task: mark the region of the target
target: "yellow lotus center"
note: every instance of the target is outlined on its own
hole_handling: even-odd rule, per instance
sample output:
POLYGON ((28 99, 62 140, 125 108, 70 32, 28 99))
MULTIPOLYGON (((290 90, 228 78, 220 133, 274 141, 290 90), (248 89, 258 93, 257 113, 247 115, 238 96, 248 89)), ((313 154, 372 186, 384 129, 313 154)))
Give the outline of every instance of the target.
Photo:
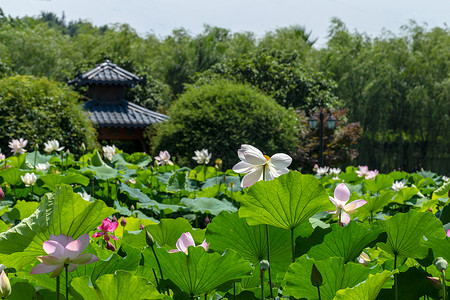
POLYGON ((270 157, 266 155, 264 155, 264 156, 267 162, 268 161, 270 160, 270 157))

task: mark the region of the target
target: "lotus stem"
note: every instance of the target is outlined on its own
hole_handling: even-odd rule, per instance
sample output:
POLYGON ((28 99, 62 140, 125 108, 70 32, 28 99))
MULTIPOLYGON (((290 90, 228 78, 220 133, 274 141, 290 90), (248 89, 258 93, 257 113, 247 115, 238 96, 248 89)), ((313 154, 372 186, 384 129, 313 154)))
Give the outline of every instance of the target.
POLYGON ((269 234, 269 229, 267 223, 266 225, 266 231, 267 249, 267 259, 269 263, 268 273, 269 277, 269 283, 270 293, 270 297, 273 299, 272 283, 271 276, 270 259, 270 251, 269 234))
POLYGON ((59 300, 60 298, 60 276, 59 274, 56 278, 56 299, 59 300))
MULTIPOLYGON (((394 273, 394 284, 395 296, 395 300, 396 300, 400 299, 398 297, 398 281, 397 274, 398 276, 397 272, 395 275, 394 273)), ((394 253, 394 270, 397 269, 397 253, 394 253)))
POLYGON ((236 291, 235 282, 233 282, 233 299, 236 300, 236 291))
POLYGON ((445 277, 445 270, 441 271, 444 273, 441 276, 443 287, 443 300, 447 300, 446 282, 445 277))
POLYGON ((65 267, 66 283, 66 300, 70 299, 69 298, 68 291, 68 280, 69 282, 68 273, 68 265, 66 264, 63 266, 65 267))
POLYGON ((261 286, 261 300, 264 300, 264 272, 261 268, 260 270, 260 274, 261 286))
POLYGON ((318 299, 321 300, 320 287, 321 286, 317 286, 318 294, 318 299))
POLYGON ((291 228, 291 245, 292 259, 292 263, 296 262, 295 261, 295 252, 294 235, 294 228, 291 228))
MULTIPOLYGON (((158 267, 160 272, 161 277, 161 281, 159 282, 163 282, 164 281, 162 269, 159 262, 158 258, 154 249, 154 248, 153 244, 151 247, 154 255, 157 262, 158 267)), ((161 286, 161 290, 163 290, 162 288, 161 286)))
POLYGON ((161 289, 160 284, 157 277, 155 270, 152 268, 152 269, 155 279, 157 286, 158 292, 161 293, 161 289))

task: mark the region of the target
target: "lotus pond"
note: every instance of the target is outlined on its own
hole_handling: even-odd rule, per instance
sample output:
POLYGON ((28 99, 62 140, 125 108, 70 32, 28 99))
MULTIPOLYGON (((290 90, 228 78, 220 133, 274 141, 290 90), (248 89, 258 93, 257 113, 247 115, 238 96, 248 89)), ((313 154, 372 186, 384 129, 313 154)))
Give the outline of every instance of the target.
MULTIPOLYGON (((51 153, 32 152, 15 154, 0 161, 0 197, 0 262, 4 269, 0 278, 0 297, 13 299, 330 299, 449 299, 446 283, 450 278, 445 272, 450 256, 449 178, 427 171, 411 173, 399 171, 368 176, 364 167, 348 167, 341 172, 320 169, 314 176, 296 171, 264 173, 246 179, 249 187, 240 187, 244 176, 232 170, 222 170, 219 159, 214 166, 208 166, 211 156, 206 153, 196 153, 198 166, 192 169, 173 164, 163 152, 156 161, 144 153, 128 154, 105 149, 102 156, 98 150, 77 157, 56 147, 51 153)), ((284 167, 282 158, 273 156, 268 162, 278 159, 280 168, 284 167)))

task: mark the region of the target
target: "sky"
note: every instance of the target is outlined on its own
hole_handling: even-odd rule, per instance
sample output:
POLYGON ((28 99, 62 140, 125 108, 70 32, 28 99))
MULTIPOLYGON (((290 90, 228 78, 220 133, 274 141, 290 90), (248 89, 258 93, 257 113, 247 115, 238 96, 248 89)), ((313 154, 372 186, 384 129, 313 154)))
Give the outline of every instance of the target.
POLYGON ((258 37, 262 37, 266 32, 293 25, 300 25, 312 32, 312 37, 318 39, 316 46, 325 46, 329 27, 334 16, 342 20, 350 31, 364 32, 372 37, 379 36, 385 29, 399 35, 401 26, 408 24, 411 19, 416 21, 420 25, 427 25, 427 28, 446 27, 450 22, 450 0, 338 0, 176 0, 14 0, 0 0, 0 7, 6 15, 16 16, 37 16, 42 11, 53 12, 60 16, 64 13, 67 20, 87 20, 98 26, 119 23, 127 23, 140 34, 152 33, 161 38, 171 34, 173 29, 183 27, 193 35, 201 33, 205 24, 225 28, 235 32, 251 31, 258 37))

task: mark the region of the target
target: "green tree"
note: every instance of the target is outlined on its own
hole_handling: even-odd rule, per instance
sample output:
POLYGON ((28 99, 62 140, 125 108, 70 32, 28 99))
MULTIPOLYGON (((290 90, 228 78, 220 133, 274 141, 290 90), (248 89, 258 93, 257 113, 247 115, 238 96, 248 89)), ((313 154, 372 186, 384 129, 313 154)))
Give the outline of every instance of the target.
POLYGON ((275 99, 278 103, 286 107, 293 107, 297 109, 309 110, 318 107, 335 107, 339 102, 333 91, 336 86, 335 82, 325 73, 315 71, 303 65, 297 52, 291 52, 262 50, 251 54, 236 58, 232 58, 217 64, 212 67, 207 71, 197 76, 198 82, 205 82, 218 77, 224 77, 228 79, 243 83, 248 83, 275 99))
POLYGON ((55 139, 72 152, 79 152, 82 142, 89 148, 95 147, 96 143, 95 131, 88 119, 86 114, 77 103, 79 96, 64 84, 57 83, 44 78, 17 75, 0 79, 0 123, 2 127, 0 134, 0 147, 5 153, 8 148, 8 143, 13 139, 23 138, 28 140, 30 148, 36 143, 41 145, 48 140, 55 139))
POLYGON ((158 124, 156 136, 153 140, 154 152, 157 153, 161 150, 168 150, 172 155, 176 156, 179 163, 193 165, 191 158, 196 150, 205 148, 212 152, 214 158, 221 158, 228 168, 238 160, 237 152, 241 144, 251 144, 270 155, 279 152, 290 153, 296 149, 300 127, 300 124, 295 113, 277 104, 273 99, 246 85, 223 80, 218 80, 207 84, 189 87, 173 105, 169 111, 170 118, 167 122, 158 124))

